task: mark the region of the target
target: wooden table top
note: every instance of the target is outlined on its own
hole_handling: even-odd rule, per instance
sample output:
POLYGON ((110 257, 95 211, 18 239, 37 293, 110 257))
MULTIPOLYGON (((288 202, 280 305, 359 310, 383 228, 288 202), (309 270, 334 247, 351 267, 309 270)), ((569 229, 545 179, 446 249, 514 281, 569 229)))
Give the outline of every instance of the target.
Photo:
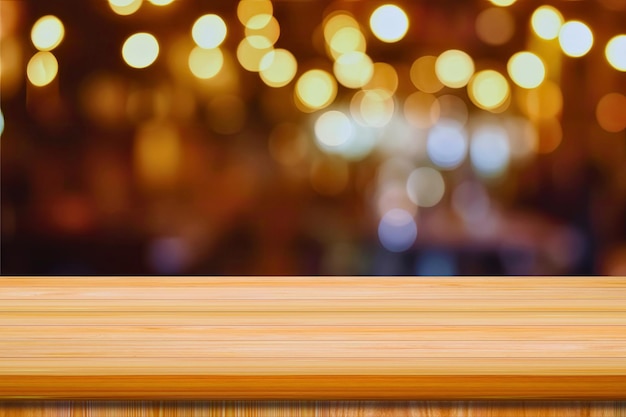
POLYGON ((626 277, 162 277, 4 277, 0 279, 0 398, 145 399, 489 399, 501 398, 570 399, 626 399, 626 277))

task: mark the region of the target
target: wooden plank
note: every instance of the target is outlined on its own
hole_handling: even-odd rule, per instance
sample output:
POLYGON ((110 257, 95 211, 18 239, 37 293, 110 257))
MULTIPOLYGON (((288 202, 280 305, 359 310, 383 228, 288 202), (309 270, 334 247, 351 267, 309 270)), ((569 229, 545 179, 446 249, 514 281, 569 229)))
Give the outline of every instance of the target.
POLYGON ((626 279, 618 277, 532 278, 462 277, 458 278, 388 277, 53 277, 8 277, 0 279, 0 398, 261 398, 366 398, 389 399, 446 398, 626 398, 626 279))

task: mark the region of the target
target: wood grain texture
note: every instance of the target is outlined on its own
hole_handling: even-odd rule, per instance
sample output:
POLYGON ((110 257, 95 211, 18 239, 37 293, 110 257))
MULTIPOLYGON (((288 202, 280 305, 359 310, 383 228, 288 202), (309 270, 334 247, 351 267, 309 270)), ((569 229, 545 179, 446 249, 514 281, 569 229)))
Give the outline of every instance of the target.
POLYGON ((460 277, 454 278, 396 277, 3 277, 0 281, 0 398, 99 399, 403 399, 626 399, 626 278, 617 277, 460 277))
POLYGON ((365 401, 181 401, 174 402, 169 401, 24 401, 20 402, 0 402, 0 417, 626 417, 626 402, 612 401, 587 402, 583 401, 562 402, 542 401, 408 401, 385 402, 365 401))

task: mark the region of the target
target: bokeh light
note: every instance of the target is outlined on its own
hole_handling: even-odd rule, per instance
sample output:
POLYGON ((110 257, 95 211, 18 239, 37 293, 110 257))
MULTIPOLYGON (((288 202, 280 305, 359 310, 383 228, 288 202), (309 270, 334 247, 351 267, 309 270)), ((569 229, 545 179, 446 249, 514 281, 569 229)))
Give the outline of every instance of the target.
POLYGON ((377 8, 372 14, 369 21, 371 30, 377 38, 384 42, 392 43, 400 40, 406 35, 409 25, 409 21, 405 12, 398 6, 390 4, 386 4, 377 8))
POLYGON ((46 15, 37 20, 33 26, 31 33, 31 39, 34 46, 41 51, 50 51, 58 46, 64 38, 65 30, 63 23, 56 16, 46 15))
POLYGON ((290 83, 296 75, 297 69, 297 62, 292 53, 284 49, 277 49, 269 52, 261 59, 260 66, 261 67, 260 76, 264 83, 271 87, 282 87, 290 83))
POLYGON ((555 116, 550 118, 544 118, 536 122, 537 133, 538 137, 537 146, 537 152, 541 154, 547 154, 552 152, 558 148, 562 141, 563 137, 563 130, 560 122, 555 116))
POLYGON ((415 242, 417 235, 417 226, 415 221, 410 213, 402 209, 396 208, 390 210, 384 214, 379 223, 378 230, 378 234, 379 240, 382 246, 389 251, 394 252, 403 252, 409 249, 415 242))
POLYGON ((507 68, 509 75, 515 84, 523 88, 532 89, 540 85, 544 80, 546 75, 546 71, 544 63, 537 55, 530 52, 518 52, 511 57, 507 64, 507 68))
POLYGON ((503 7, 507 7, 510 6, 516 2, 516 0, 489 0, 491 3, 497 6, 503 7))
POLYGON ((156 6, 165 6, 169 5, 175 1, 176 0, 148 0, 150 3, 156 6))
POLYGON ((457 124, 447 121, 442 120, 429 131, 427 143, 427 152, 430 159, 434 164, 443 169, 450 170, 459 166, 464 160, 467 153, 467 138, 465 132, 457 124))
POLYGON ((469 110, 464 100, 454 95, 448 94, 439 96, 437 100, 439 104, 439 119, 444 120, 448 124, 455 124, 460 127, 464 126, 467 122, 469 117, 469 110))
POLYGON ((407 121, 413 126, 422 129, 427 129, 434 125, 439 119, 441 110, 439 101, 434 95, 418 91, 408 96, 404 103, 404 115, 407 121))
POLYGON ((471 101, 478 107, 487 110, 496 110, 504 104, 509 96, 510 90, 507 80, 502 74, 494 70, 484 70, 475 74, 470 81, 468 87, 468 91, 471 101))
POLYGON ((351 101, 350 109, 353 117, 357 122, 363 126, 372 127, 384 127, 391 121, 394 113, 395 105, 393 100, 386 90, 373 89, 375 90, 361 90, 355 93, 351 101))
POLYGON ((280 35, 280 27, 278 22, 274 16, 268 15, 258 15, 251 18, 245 28, 245 35, 254 46, 261 48, 265 47, 265 43, 268 42, 272 45, 276 43, 280 35))
POLYGON ((474 63, 471 57, 465 52, 458 50, 448 50, 437 56, 435 67, 436 74, 441 83, 452 88, 459 88, 464 87, 468 83, 474 72, 474 63))
POLYGON ((603 96, 598 103, 596 109, 596 117, 599 124, 603 129, 609 132, 619 132, 626 129, 626 95, 614 92, 603 96))
POLYGON ((419 167, 410 174, 407 180, 406 189, 409 199, 415 204, 420 207, 432 207, 438 204, 444 196, 445 190, 445 183, 443 177, 439 171, 429 167, 419 167))
POLYGON ((196 46, 190 53, 188 61, 189 68, 193 75, 201 79, 208 79, 213 77, 219 73, 223 66, 224 60, 222 51, 218 48, 210 49, 206 49, 196 46))
POLYGON ((137 12, 143 4, 143 0, 109 0, 109 5, 112 11, 117 14, 121 16, 126 16, 131 15, 137 12))
POLYGON ((259 15, 272 16, 273 14, 273 3, 269 0, 239 0, 237 7, 237 16, 239 20, 244 26, 255 16, 259 15))
POLYGON ((550 118, 558 116, 561 112, 563 107, 563 94, 558 84, 550 80, 546 80, 536 88, 528 90, 522 90, 518 92, 517 97, 520 110, 526 115, 533 120, 550 118))
POLYGON ((555 7, 544 5, 536 9, 533 13, 531 19, 531 27, 537 36, 543 39, 548 40, 556 39, 559 35, 560 30, 564 20, 562 15, 555 7))
POLYGON ((147 248, 147 261, 152 269, 159 274, 178 274, 184 271, 191 260, 191 249, 188 242, 179 237, 163 237, 152 240, 147 248))
POLYGON ((512 37, 515 31, 515 21, 513 16, 509 10, 504 8, 493 7, 484 10, 480 12, 476 19, 475 25, 476 33, 479 39, 489 45, 502 45, 509 41, 512 37))
POLYGON ((307 109, 312 110, 318 110, 326 107, 333 102, 337 94, 337 84, 332 75, 325 71, 318 69, 314 69, 306 72, 301 75, 296 84, 295 93, 297 100, 307 109))
POLYGON ((626 71, 626 35, 622 34, 614 37, 609 40, 605 49, 605 56, 610 65, 614 68, 622 72, 626 71))
POLYGON ((333 148, 341 145, 348 141, 354 134, 354 127, 348 116, 339 111, 331 110, 320 115, 316 121, 314 127, 315 135, 318 145, 323 149, 333 148))
POLYGON ((585 23, 578 21, 568 21, 562 25, 559 34, 559 43, 564 53, 571 57, 581 57, 585 55, 589 52, 593 45, 594 40, 592 31, 585 23))
POLYGON ((457 186, 452 193, 452 206, 455 212, 461 217, 464 222, 471 224, 484 224, 488 218, 491 208, 490 196, 484 186, 480 182, 466 180, 457 186))
POLYGON ((399 79, 396 69, 390 64, 382 62, 373 63, 373 75, 371 79, 363 88, 367 90, 378 90, 379 94, 384 94, 390 97, 395 93, 398 87, 399 79))
POLYGON ((334 62, 333 70, 336 78, 339 83, 346 87, 355 89, 363 87, 372 79, 374 71, 373 63, 370 57, 362 52, 354 51, 342 55, 334 62))
MULTIPOLYGON (((251 72, 258 72, 263 69, 262 64, 263 57, 264 57, 274 49, 270 41, 263 37, 259 36, 255 37, 245 37, 239 44, 236 52, 238 61, 243 68, 251 72)), ((264 64, 270 65, 271 61, 265 61, 264 64)))
POLYGON ((329 45, 332 43, 332 40, 338 32, 346 28, 351 28, 360 32, 361 34, 360 25, 353 16, 344 11, 337 11, 325 17, 323 24, 323 33, 325 42, 329 45))
POLYGON ((51 83, 57 75, 58 71, 58 63, 56 57, 50 52, 38 52, 29 60, 27 67, 27 77, 32 84, 38 87, 42 87, 51 83))
POLYGON ((3 134, 5 126, 5 122, 4 115, 1 109, 0 110, 0 136, 3 134))
POLYGON ((410 69, 410 79, 416 88, 426 93, 435 93, 439 91, 443 88, 443 85, 437 76, 435 68, 437 59, 435 56, 422 56, 414 61, 410 69))
POLYGON ((126 63, 133 68, 145 68, 151 65, 157 58, 159 54, 159 45, 157 39, 152 35, 148 33, 136 33, 127 38, 122 48, 122 55, 126 63))
POLYGON ((472 133, 470 145, 470 157, 473 167, 481 176, 488 177, 493 177, 501 175, 508 167, 510 160, 510 150, 507 132, 504 128, 493 124, 484 124, 476 128, 472 133))
POLYGON ((328 44, 332 58, 335 59, 346 53, 356 51, 364 53, 366 49, 366 41, 364 36, 358 28, 347 26, 336 31, 330 40, 328 44))
POLYGON ((136 174, 141 184, 148 188, 155 188, 168 187, 174 185, 177 179, 179 172, 181 160, 181 149, 180 136, 176 127, 172 125, 154 121, 141 125, 135 136, 134 158, 136 174))
POLYGON ((219 16, 215 14, 208 14, 202 16, 196 20, 192 27, 192 37, 196 44, 202 48, 209 49, 215 48, 222 44, 226 37, 227 33, 227 27, 223 19, 219 16))

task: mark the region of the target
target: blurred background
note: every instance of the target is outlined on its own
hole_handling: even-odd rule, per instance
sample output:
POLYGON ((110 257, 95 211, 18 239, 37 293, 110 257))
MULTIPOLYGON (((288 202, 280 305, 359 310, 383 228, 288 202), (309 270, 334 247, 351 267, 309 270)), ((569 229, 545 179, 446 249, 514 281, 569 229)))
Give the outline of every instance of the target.
POLYGON ((1 273, 10 274, 390 275, 626 275, 626 0, 441 0, 381 1, 274 0, 208 1, 186 0, 91 0, 67 2, 0 0, 1 92, 1 273))

